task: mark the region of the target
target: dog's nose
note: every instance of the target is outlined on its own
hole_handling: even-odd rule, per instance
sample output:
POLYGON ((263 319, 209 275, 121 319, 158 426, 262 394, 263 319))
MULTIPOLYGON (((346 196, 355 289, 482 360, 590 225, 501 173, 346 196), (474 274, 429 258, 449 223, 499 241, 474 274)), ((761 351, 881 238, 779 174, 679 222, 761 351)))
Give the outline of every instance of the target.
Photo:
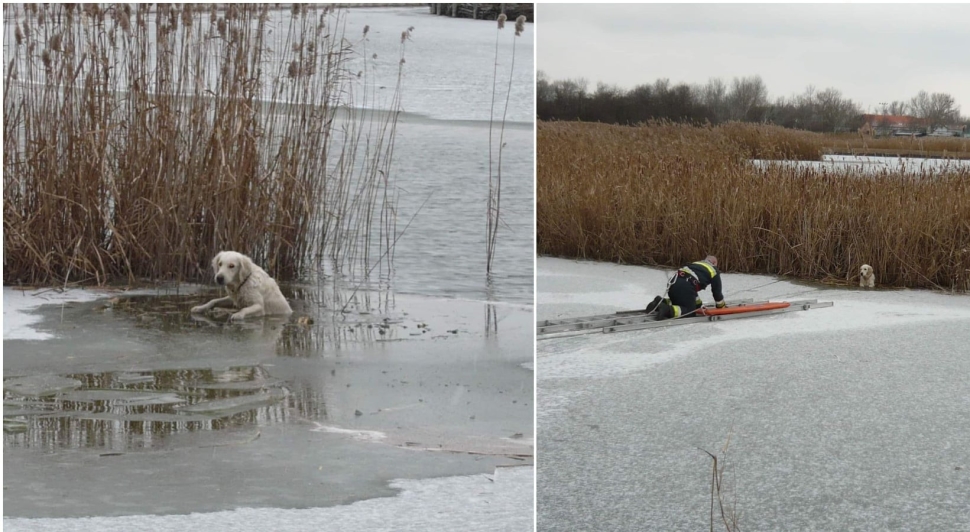
POLYGON ((216 276, 216 280, 217 284, 222 285, 224 284, 224 276, 221 274, 220 274, 216 276))

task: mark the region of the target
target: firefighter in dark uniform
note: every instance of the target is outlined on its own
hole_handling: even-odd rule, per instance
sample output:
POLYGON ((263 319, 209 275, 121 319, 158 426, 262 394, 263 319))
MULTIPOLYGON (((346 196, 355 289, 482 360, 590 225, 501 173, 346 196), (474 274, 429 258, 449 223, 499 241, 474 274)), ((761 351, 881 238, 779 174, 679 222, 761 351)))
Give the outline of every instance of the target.
POLYGON ((721 275, 717 268, 717 258, 711 254, 702 261, 694 262, 678 270, 670 282, 667 292, 668 299, 664 299, 658 296, 646 307, 648 312, 656 310, 655 320, 670 319, 692 314, 704 304, 697 294, 710 286, 718 309, 726 306, 722 292, 721 275))

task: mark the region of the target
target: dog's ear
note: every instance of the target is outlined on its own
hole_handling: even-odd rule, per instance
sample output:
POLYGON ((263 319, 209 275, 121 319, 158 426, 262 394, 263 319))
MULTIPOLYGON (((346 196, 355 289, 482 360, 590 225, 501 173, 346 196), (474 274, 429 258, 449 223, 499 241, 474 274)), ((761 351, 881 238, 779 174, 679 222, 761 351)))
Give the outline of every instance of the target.
POLYGON ((251 275, 252 271, 253 262, 249 257, 244 255, 240 255, 241 258, 240 263, 240 276, 244 279, 248 278, 251 275))
POLYGON ((212 260, 211 264, 214 271, 218 271, 219 267, 219 262, 223 253, 224 252, 219 252, 212 260))

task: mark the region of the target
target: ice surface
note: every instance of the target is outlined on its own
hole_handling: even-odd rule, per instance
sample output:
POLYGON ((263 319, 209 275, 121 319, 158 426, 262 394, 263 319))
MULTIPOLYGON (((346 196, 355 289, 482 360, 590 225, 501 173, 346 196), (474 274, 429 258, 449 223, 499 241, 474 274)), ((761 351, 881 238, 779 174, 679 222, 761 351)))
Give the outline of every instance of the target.
POLYGON ((809 167, 819 170, 823 169, 841 171, 851 168, 851 172, 874 173, 888 171, 902 171, 910 174, 935 171, 956 171, 970 167, 970 160, 960 159, 941 159, 879 156, 839 155, 824 155, 822 161, 769 161, 759 160, 753 161, 756 165, 763 166, 768 164, 786 166, 809 167))
POLYGON ((30 326, 38 321, 42 318, 31 314, 30 310, 44 304, 84 301, 92 301, 110 294, 106 292, 87 290, 55 290, 47 289, 26 291, 4 286, 3 291, 3 336, 5 340, 12 339, 41 340, 53 337, 53 335, 45 332, 39 332, 30 326))
MULTIPOLYGON (((834 302, 834 307, 762 317, 610 334, 601 333, 537 341, 538 530, 697 530, 709 528, 712 462, 705 450, 718 455, 725 472, 725 492, 730 507, 741 513, 740 530, 966 530, 970 506, 970 409, 970 297, 914 290, 834 288, 767 277, 726 273, 724 279, 725 297, 778 300, 811 299, 834 302)), ((537 320, 641 308, 662 290, 668 273, 658 269, 543 258, 537 262, 537 320)), ((710 291, 701 294, 710 303, 710 291)))
POLYGON ((323 432, 348 435, 355 439, 366 441, 378 441, 386 438, 386 434, 380 431, 364 430, 356 430, 320 424, 319 422, 313 422, 316 428, 310 429, 313 432, 323 432))
MULTIPOLYGON (((450 467, 466 471, 417 480, 387 476, 375 483, 373 471, 354 471, 354 491, 349 495, 336 495, 332 498, 350 497, 351 504, 336 505, 328 499, 324 508, 289 509, 258 507, 251 503, 230 511, 179 513, 177 497, 154 505, 168 509, 141 515, 76 518, 4 518, 3 530, 179 530, 192 529, 215 530, 457 530, 532 530, 534 471, 533 466, 493 468, 458 464, 479 461, 473 454, 433 453, 443 472, 450 467), (484 468, 491 473, 467 476, 467 471, 484 468), (388 487, 400 493, 388 498, 388 487)), ((80 485, 97 492, 118 479, 105 477, 106 471, 114 470, 114 475, 138 477, 149 472, 163 485, 203 481, 220 486, 224 479, 211 479, 212 475, 223 474, 249 490, 246 501, 275 501, 303 508, 298 499, 270 496, 263 492, 310 491, 320 488, 266 484, 265 489, 243 476, 220 472, 234 466, 214 464, 195 471, 195 454, 184 450, 205 444, 208 440, 193 440, 180 447, 173 435, 173 448, 183 449, 181 453, 133 453, 95 457, 75 451, 38 457, 21 450, 16 460, 20 470, 5 474, 5 501, 21 497, 19 479, 27 479, 29 490, 40 490, 40 500, 32 500, 34 507, 49 504, 48 495, 61 504, 66 500, 57 490, 67 491, 74 512, 83 498, 76 490, 80 485), (158 470, 161 459, 178 462, 171 470, 158 470), (71 474, 59 477, 50 472, 71 469, 71 474)), ((471 330, 479 328, 482 303, 446 301, 403 296, 398 302, 427 321, 436 332, 456 327, 460 334, 448 335, 448 343, 431 341, 394 344, 393 353, 428 352, 408 359, 428 378, 449 378, 454 372, 473 362, 475 378, 489 381, 494 374, 489 368, 490 359, 497 357, 519 368, 524 350, 520 344, 528 340, 531 317, 522 305, 499 305, 498 318, 503 335, 488 341, 488 354, 471 347, 482 343, 471 330), (454 345, 454 356, 445 360, 434 357, 449 345, 454 345), (434 305, 435 313, 424 312, 424 305, 434 305), (428 368, 434 369, 434 375, 427 374, 428 368)), ((232 463, 252 459, 255 452, 264 463, 266 450, 291 449, 297 456, 290 460, 277 459, 274 474, 290 478, 298 475, 286 472, 294 463, 312 461, 314 466, 328 462, 305 451, 316 446, 319 453, 369 461, 371 469, 394 459, 385 455, 394 451, 381 451, 388 439, 387 432, 312 422, 298 427, 271 427, 262 434, 252 430, 209 442, 221 445, 218 456, 232 463), (342 439, 355 440, 353 452, 342 439), (313 441, 300 435, 303 431, 314 436, 313 441), (318 433, 326 433, 333 438, 320 439, 318 433)), ((36 356, 5 359, 5 367, 18 359, 14 373, 31 375, 30 364, 52 362, 64 373, 78 371, 78 361, 59 356, 52 345, 68 341, 68 350, 88 348, 70 340, 80 331, 92 327, 92 323, 78 321, 77 313, 87 313, 81 305, 68 305, 63 312, 54 309, 67 328, 52 335, 39 334, 32 326, 45 319, 45 330, 50 330, 51 307, 34 316, 37 307, 53 302, 88 301, 115 295, 98 291, 75 290, 63 295, 52 292, 21 292, 5 288, 4 326, 5 338, 20 349, 25 347, 15 339, 46 340, 26 343, 36 356)), ((382 393, 380 382, 366 387, 367 372, 389 373, 410 382, 417 379, 400 373, 402 364, 389 365, 392 350, 385 347, 377 360, 346 349, 339 365, 340 377, 347 381, 359 372, 363 380, 330 398, 331 420, 339 422, 340 401, 344 395, 378 388, 376 393, 366 393, 368 403, 355 404, 369 415, 354 419, 352 407, 348 406, 351 425, 360 426, 365 417, 380 426, 381 416, 414 415, 411 408, 398 413, 413 402, 408 400, 408 393, 420 393, 422 412, 436 412, 434 390, 409 391, 404 385, 382 393), (389 400, 398 404, 403 406, 386 406, 389 400), (372 402, 381 408, 367 406, 372 402)), ((448 433, 448 425, 439 416, 437 432, 430 436, 443 438, 444 448, 430 450, 447 451, 469 445, 474 449, 507 451, 521 447, 524 454, 531 456, 534 441, 530 434, 523 437, 489 437, 485 434, 471 434, 466 440, 448 433)), ((475 400, 479 415, 477 425, 488 426, 487 401, 501 386, 478 386, 475 380, 463 388, 461 397, 475 400)), ((429 453, 406 448, 408 467, 397 468, 404 474, 418 474, 430 464, 429 453)), ((328 360, 307 360, 296 357, 280 357, 266 361, 275 370, 287 376, 286 368, 292 365, 326 365, 328 360)), ((101 491, 104 509, 96 505, 85 507, 90 513, 115 512, 129 501, 123 496, 101 491)), ((7 383, 23 390, 43 390, 59 382, 28 376, 7 383)), ((154 381, 152 374, 130 371, 118 373, 125 382, 154 381)), ((82 333, 104 336, 100 331, 122 317, 92 317, 99 329, 82 333)), ((326 481, 337 485, 346 473, 343 468, 330 467, 326 481)), ((399 427, 407 417, 398 417, 387 421, 395 439, 401 438, 399 427)), ((127 422, 163 418, 162 414, 126 415, 122 419, 127 422)), ((23 423, 5 420, 5 433, 12 434, 27 428, 23 423)), ((140 367, 139 350, 129 341, 131 367, 140 367)), ((140 486, 135 482, 133 497, 151 496, 148 486, 140 486)), ((22 409, 21 416, 34 414, 29 401, 10 406, 22 409)), ((89 398, 113 392, 89 391, 75 395, 75 399, 89 398)), ((508 435, 521 430, 515 421, 506 421, 508 435)), ((115 414, 91 413, 77 416, 111 418, 115 414)), ((254 476, 266 481, 266 470, 260 469, 254 476)), ((181 336, 198 339, 205 336, 183 332, 181 336)), ((209 461, 214 455, 207 449, 202 455, 209 461)), ((131 395, 134 400, 155 397, 131 395)), ((9 505, 6 510, 15 511, 17 505, 9 505)), ((501 397, 519 397, 514 392, 501 397)), ((111 361, 98 362, 113 367, 111 361)), ((451 409, 461 412, 460 405, 451 409)), ((528 425, 531 430, 531 412, 528 425)))
POLYGON ((3 519, 3 529, 8 532, 97 530, 104 532, 157 532, 195 530, 225 531, 268 530, 279 532, 323 530, 411 531, 523 531, 532 529, 533 479, 532 467, 497 468, 494 474, 438 478, 426 480, 394 480, 390 486, 401 491, 396 497, 365 500, 346 506, 306 509, 243 508, 231 511, 158 516, 150 515, 69 519, 3 519))

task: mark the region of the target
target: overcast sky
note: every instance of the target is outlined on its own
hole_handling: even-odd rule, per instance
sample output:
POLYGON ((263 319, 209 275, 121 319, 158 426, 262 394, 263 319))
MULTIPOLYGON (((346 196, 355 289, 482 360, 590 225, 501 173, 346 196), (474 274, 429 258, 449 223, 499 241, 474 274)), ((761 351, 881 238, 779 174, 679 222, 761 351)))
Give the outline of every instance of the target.
POLYGON ((768 90, 770 101, 803 93, 809 84, 819 91, 833 86, 867 112, 878 112, 881 102, 908 101, 920 91, 947 93, 954 97, 962 115, 970 117, 970 4, 604 4, 537 4, 536 66, 552 80, 586 78, 591 92, 599 81, 626 89, 667 77, 671 83, 705 84, 712 77, 720 77, 729 87, 733 78, 760 75, 768 90))

